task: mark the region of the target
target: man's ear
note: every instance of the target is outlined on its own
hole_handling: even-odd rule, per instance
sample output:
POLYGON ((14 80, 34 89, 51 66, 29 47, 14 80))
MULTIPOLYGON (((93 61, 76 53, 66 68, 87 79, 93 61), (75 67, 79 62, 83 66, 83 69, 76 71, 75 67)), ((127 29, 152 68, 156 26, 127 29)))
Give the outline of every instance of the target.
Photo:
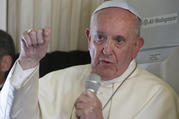
POLYGON ((90 30, 88 27, 85 32, 86 32, 86 36, 88 41, 88 50, 90 47, 90 43, 91 39, 90 30))
POLYGON ((4 55, 1 60, 0 65, 1 72, 7 72, 10 68, 12 64, 12 57, 9 55, 4 55))
POLYGON ((136 58, 138 53, 143 45, 144 45, 144 39, 142 37, 138 37, 136 41, 135 47, 135 51, 133 57, 134 58, 136 58))

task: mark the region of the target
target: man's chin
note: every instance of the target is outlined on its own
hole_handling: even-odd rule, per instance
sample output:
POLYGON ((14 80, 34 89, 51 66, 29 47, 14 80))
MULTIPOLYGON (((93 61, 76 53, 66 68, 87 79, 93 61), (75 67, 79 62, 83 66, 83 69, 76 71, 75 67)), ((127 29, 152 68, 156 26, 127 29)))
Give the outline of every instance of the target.
POLYGON ((109 75, 109 73, 112 74, 117 71, 116 70, 116 69, 112 63, 106 63, 102 64, 104 63, 98 63, 100 64, 96 64, 94 67, 94 65, 92 66, 93 72, 95 72, 99 74, 104 74, 109 75))
POLYGON ((96 72, 97 71, 96 73, 100 75, 102 77, 110 77, 114 76, 115 72, 115 70, 113 68, 105 67, 106 66, 97 68, 96 72))

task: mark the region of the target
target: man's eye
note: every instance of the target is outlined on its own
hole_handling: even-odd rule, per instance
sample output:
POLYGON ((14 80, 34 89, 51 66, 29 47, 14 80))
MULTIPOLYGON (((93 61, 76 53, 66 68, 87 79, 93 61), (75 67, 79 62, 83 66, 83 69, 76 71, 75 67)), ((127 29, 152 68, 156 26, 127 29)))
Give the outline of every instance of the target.
POLYGON ((126 41, 126 39, 120 36, 121 37, 118 37, 114 38, 115 44, 116 47, 120 48, 125 45, 126 41))
POLYGON ((114 39, 116 40, 115 41, 120 44, 126 40, 122 39, 124 38, 118 37, 114 39))
POLYGON ((115 40, 119 43, 123 41, 122 39, 117 39, 115 40))
POLYGON ((105 37, 102 35, 98 35, 97 37, 98 39, 103 40, 105 37))
POLYGON ((103 35, 98 34, 97 36, 96 34, 95 42, 98 44, 100 44, 104 42, 105 40, 105 36, 103 35))

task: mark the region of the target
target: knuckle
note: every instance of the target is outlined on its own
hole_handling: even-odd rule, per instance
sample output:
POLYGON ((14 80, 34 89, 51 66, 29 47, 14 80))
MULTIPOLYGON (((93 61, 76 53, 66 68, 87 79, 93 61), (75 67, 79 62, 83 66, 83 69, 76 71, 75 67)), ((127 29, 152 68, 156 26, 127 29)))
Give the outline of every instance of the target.
POLYGON ((32 30, 29 34, 34 37, 36 33, 36 32, 32 30))
POLYGON ((42 33, 42 29, 38 29, 37 31, 38 33, 42 33))
POLYGON ((29 33, 33 30, 31 29, 29 29, 25 32, 29 33))
POLYGON ((26 40, 28 35, 27 32, 24 32, 21 37, 23 40, 26 40))

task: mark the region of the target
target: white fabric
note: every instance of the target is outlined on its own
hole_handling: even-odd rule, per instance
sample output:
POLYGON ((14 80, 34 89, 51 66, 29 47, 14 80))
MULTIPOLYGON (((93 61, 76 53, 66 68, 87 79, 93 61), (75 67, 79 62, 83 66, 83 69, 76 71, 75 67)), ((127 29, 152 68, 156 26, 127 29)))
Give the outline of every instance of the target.
POLYGON ((15 64, 18 64, 16 65, 15 65, 17 70, 15 70, 13 74, 19 74, 17 75, 12 75, 12 79, 11 82, 14 88, 15 87, 16 89, 20 89, 19 88, 24 86, 27 81, 23 79, 27 79, 27 78, 33 71, 37 69, 38 65, 37 67, 25 70, 23 70, 19 63, 18 59, 15 64), (17 79, 19 80, 16 80, 17 79))
POLYGON ((38 111, 37 105, 38 101, 38 77, 38 67, 31 69, 23 71, 18 62, 15 62, 15 63, 8 75, 8 76, 4 85, 0 93, 0 119, 27 119, 26 117, 27 115, 26 114, 19 116, 23 111, 28 112, 30 112, 27 114, 31 116, 31 119, 35 119, 34 116, 37 115, 38 111), (29 104, 25 104, 29 102, 29 104), (34 74, 35 76, 35 77, 33 76, 34 74), (22 109, 21 107, 22 105, 22 109))
MULTIPOLYGON (((37 68, 33 70, 31 75, 24 79, 26 83, 19 88, 18 89, 14 88, 11 82, 13 80, 14 71, 18 67, 13 67, 10 74, 0 95, 0 118, 3 119, 65 119, 69 119, 72 112, 73 105, 77 97, 85 90, 84 83, 91 71, 90 65, 83 65, 81 66, 77 66, 54 72, 47 75, 39 80, 39 94, 37 94, 38 90, 38 72, 37 68)), ((117 92, 105 109, 104 108, 103 113, 104 119, 107 119, 108 115, 110 119, 170 119, 178 119, 179 115, 179 102, 178 97, 174 91, 164 82, 148 72, 139 67, 135 71, 126 81, 117 92)), ((106 85, 101 86, 96 94, 101 101, 103 106, 117 87, 119 86, 124 79, 121 79, 117 82, 112 84, 106 85)), ((73 109, 73 119, 76 119, 75 115, 73 109)), ((130 68, 134 66, 135 65, 130 65, 130 68)))
POLYGON ((16 49, 19 50, 20 46, 19 40, 23 32, 29 29, 34 28, 39 28, 50 27, 52 31, 51 38, 48 51, 52 51, 59 50, 63 51, 76 50, 87 50, 87 42, 85 34, 85 30, 89 25, 90 17, 92 12, 99 4, 103 2, 103 0, 9 0, 8 3, 8 26, 7 30, 12 36, 15 41, 16 49))
POLYGON ((142 20, 142 18, 139 14, 129 3, 124 0, 109 0, 111 1, 107 1, 103 3, 99 6, 98 5, 98 9, 97 7, 96 10, 92 13, 94 14, 99 11, 106 8, 112 7, 116 7, 125 9, 129 11, 135 15, 140 19, 142 20))

